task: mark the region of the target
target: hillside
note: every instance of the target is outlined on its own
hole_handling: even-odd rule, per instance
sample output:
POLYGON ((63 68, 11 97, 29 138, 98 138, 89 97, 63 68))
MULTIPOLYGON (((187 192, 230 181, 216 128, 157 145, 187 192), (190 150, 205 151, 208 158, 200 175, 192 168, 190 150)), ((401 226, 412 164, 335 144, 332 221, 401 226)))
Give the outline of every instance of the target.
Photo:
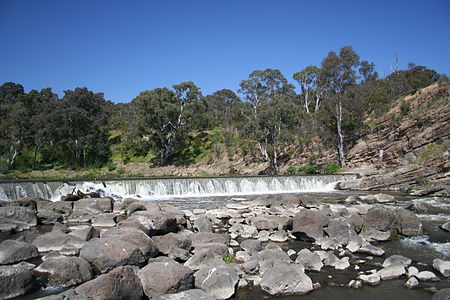
POLYGON ((380 118, 369 121, 372 128, 369 134, 360 139, 348 153, 347 158, 350 162, 350 167, 364 169, 375 169, 372 175, 364 177, 354 182, 342 184, 341 189, 352 189, 375 190, 381 189, 400 190, 424 190, 416 193, 426 193, 449 194, 450 178, 450 165, 449 158, 450 136, 450 81, 444 81, 419 90, 413 95, 409 95, 394 102, 390 110, 380 118))

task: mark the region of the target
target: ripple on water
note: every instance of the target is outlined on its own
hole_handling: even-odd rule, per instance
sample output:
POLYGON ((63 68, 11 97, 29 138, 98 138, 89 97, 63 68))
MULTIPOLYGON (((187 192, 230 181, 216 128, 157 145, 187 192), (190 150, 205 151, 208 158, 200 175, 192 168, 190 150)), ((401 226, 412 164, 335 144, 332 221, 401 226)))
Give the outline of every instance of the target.
POLYGON ((450 258, 450 242, 446 242, 440 243, 436 242, 432 242, 429 240, 429 236, 414 236, 416 237, 411 237, 405 238, 400 240, 400 243, 405 247, 416 249, 421 251, 425 251, 429 249, 431 249, 442 254, 445 258, 450 258))

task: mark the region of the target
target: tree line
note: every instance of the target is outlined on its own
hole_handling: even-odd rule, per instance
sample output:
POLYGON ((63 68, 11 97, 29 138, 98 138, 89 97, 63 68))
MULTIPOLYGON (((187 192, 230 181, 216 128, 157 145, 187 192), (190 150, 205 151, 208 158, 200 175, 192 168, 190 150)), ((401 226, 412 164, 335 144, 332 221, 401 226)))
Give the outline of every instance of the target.
POLYGON ((238 94, 228 89, 222 89, 204 97, 200 88, 190 81, 166 87, 143 91, 128 103, 115 104, 105 99, 103 93, 95 93, 85 88, 64 91, 64 96, 60 97, 49 88, 25 92, 22 85, 11 82, 4 83, 0 88, 0 171, 58 168, 96 168, 106 165, 118 156, 125 163, 133 157, 142 157, 152 153, 152 165, 164 165, 172 163, 190 163, 186 154, 192 137, 220 131, 220 142, 227 147, 236 146, 243 155, 250 153, 250 158, 267 162, 267 173, 278 174, 281 164, 302 150, 302 145, 313 137, 319 138, 324 147, 333 147, 336 151, 336 161, 341 167, 346 165, 345 151, 368 129, 364 120, 369 116, 380 116, 387 110, 391 101, 446 77, 433 70, 411 64, 404 70, 395 70, 385 78, 380 78, 373 63, 361 59, 352 47, 346 45, 337 52, 331 51, 318 66, 309 66, 292 75, 300 92, 276 69, 255 70, 245 79, 240 82, 238 94))

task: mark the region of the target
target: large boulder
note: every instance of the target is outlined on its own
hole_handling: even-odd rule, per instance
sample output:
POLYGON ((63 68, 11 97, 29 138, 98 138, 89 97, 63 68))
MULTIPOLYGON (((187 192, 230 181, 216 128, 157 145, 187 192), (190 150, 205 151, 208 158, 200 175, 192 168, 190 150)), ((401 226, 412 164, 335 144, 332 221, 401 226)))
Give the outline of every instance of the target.
POLYGON ((320 211, 308 209, 304 209, 295 215, 293 221, 293 225, 292 234, 298 238, 298 239, 302 239, 312 241, 323 237, 323 227, 328 224, 328 218, 322 213, 320 211))
POLYGON ((171 233, 161 236, 155 236, 152 238, 157 248, 163 254, 168 256, 173 259, 186 261, 185 260, 189 259, 190 255, 189 253, 192 243, 191 239, 185 236, 179 234, 171 233))
POLYGON ((16 206, 6 206, 4 207, 0 207, 0 219, 2 219, 1 223, 7 223, 18 224, 20 229, 28 229, 33 226, 37 226, 38 220, 36 214, 36 210, 31 209, 26 207, 16 206))
POLYGON ((213 296, 217 299, 227 299, 234 295, 239 279, 238 275, 233 267, 225 265, 218 266, 213 266, 201 269, 194 274, 195 278, 195 287, 203 290, 207 293, 213 296))
POLYGON ((37 216, 40 223, 45 224, 53 224, 57 222, 61 222, 64 220, 64 216, 70 215, 72 211, 72 203, 68 202, 60 201, 54 202, 46 200, 40 200, 36 201, 37 207, 37 216))
POLYGON ((115 238, 100 238, 98 239, 93 239, 86 243, 84 247, 81 250, 80 257, 86 259, 93 266, 95 271, 99 273, 106 273, 119 266, 129 265, 133 265, 141 267, 145 264, 146 260, 139 247, 136 245, 127 241, 115 238))
POLYGON ((412 212, 402 208, 398 208, 396 209, 395 210, 395 215, 397 222, 397 229, 400 234, 407 236, 412 236, 419 235, 423 233, 422 224, 419 218, 413 213, 412 212))
POLYGON ((230 235, 226 234, 222 234, 205 232, 202 232, 191 235, 190 237, 192 241, 192 245, 194 248, 202 244, 209 243, 221 243, 227 245, 229 244, 230 240, 231 240, 230 235))
POLYGON ((407 273, 404 267, 401 263, 394 263, 382 269, 377 272, 379 276, 380 276, 382 280, 388 280, 397 278, 407 273))
POLYGON ((212 227, 213 225, 211 221, 204 215, 202 215, 195 219, 193 226, 194 231, 197 232, 212 232, 212 227))
POLYGON ((207 248, 197 250, 193 256, 188 259, 185 263, 185 267, 186 266, 193 270, 198 270, 202 268, 205 268, 210 266, 221 265, 226 264, 223 260, 224 255, 221 253, 219 253, 207 248))
POLYGON ((262 245, 261 241, 252 239, 248 239, 241 242, 240 245, 241 249, 248 252, 252 254, 257 252, 262 251, 262 245))
POLYGON ((38 287, 36 283, 35 278, 30 268, 29 264, 25 263, 20 263, 20 264, 4 266, 0 266, 0 299, 10 299, 19 296, 24 295, 34 290, 38 287))
POLYGON ((126 226, 138 228, 142 230, 151 237, 153 236, 166 234, 170 232, 177 232, 177 222, 175 217, 168 213, 160 211, 152 211, 146 210, 144 211, 137 211, 132 214, 129 218, 120 222, 118 226, 126 226))
POLYGON ((258 261, 259 269, 260 274, 262 274, 275 265, 279 264, 280 263, 284 263, 288 264, 292 262, 290 258, 287 254, 287 253, 283 251, 280 249, 268 249, 266 248, 265 250, 261 251, 252 257, 252 259, 256 259, 258 261))
POLYGON ((193 288, 194 280, 193 271, 187 267, 180 264, 169 258, 159 257, 161 258, 151 259, 148 264, 137 273, 142 283, 145 294, 151 299, 156 296, 171 293, 176 293, 193 288))
POLYGON ((99 211, 105 213, 114 211, 113 210, 113 205, 114 201, 110 198, 84 198, 86 199, 81 199, 75 202, 74 201, 73 208, 75 210, 82 210, 91 209, 99 211))
POLYGON ((13 240, 6 240, 0 244, 0 265, 5 264, 13 264, 25 260, 37 257, 39 256, 38 249, 33 245, 25 242, 21 242, 13 240))
POLYGON ((380 207, 376 207, 369 210, 363 219, 364 221, 362 228, 361 236, 369 241, 384 241, 391 240, 395 236, 396 224, 396 220, 394 212, 388 209, 380 207))
POLYGON ((149 258, 157 256, 159 250, 155 244, 154 240, 147 235, 142 231, 136 228, 130 227, 115 227, 109 229, 103 233, 102 238, 113 238, 120 239, 127 242, 131 243, 137 246, 143 254, 145 258, 149 258))
POLYGON ((437 258, 433 260, 433 267, 437 270, 445 277, 450 277, 450 261, 447 261, 437 258))
POLYGON ((383 268, 385 268, 393 264, 400 264, 405 268, 406 268, 411 264, 412 260, 408 258, 401 255, 392 255, 386 259, 385 260, 382 265, 383 268))
POLYGON ((62 286, 68 286, 77 285, 92 279, 93 275, 92 269, 87 261, 82 258, 76 257, 72 257, 60 256, 47 259, 35 269, 33 270, 38 273, 42 273, 46 275, 48 284, 55 286, 55 285, 62 286))
POLYGON ((270 294, 271 295, 284 295, 295 294, 302 295, 307 293, 313 290, 313 285, 311 279, 305 274, 303 269, 299 265, 291 264, 277 264, 265 272, 262 277, 261 284, 261 289, 270 294))
POLYGON ((332 239, 334 239, 345 245, 357 235, 352 225, 351 225, 345 221, 334 220, 330 220, 328 225, 324 230, 328 236, 332 239))
POLYGON ((294 262, 302 265, 306 270, 319 271, 320 271, 323 266, 322 260, 321 260, 320 256, 316 253, 314 253, 309 250, 305 248, 298 252, 296 261, 294 262))
POLYGON ((257 216, 252 218, 251 221, 251 225, 254 226, 259 230, 266 230, 289 229, 292 225, 292 220, 288 217, 281 216, 267 215, 260 215, 262 216, 257 216))
MULTIPOLYGON (((112 299, 117 300, 122 299, 139 300, 143 298, 143 290, 141 282, 132 267, 128 266, 124 266, 116 268, 107 274, 102 275, 93 280, 84 283, 76 288, 75 289, 75 293, 80 297, 86 297, 97 300, 107 300, 112 299)), ((74 298, 70 297, 68 298, 72 299, 74 298)))
POLYGON ((39 252, 60 251, 64 248, 68 247, 72 247, 77 249, 81 249, 85 245, 86 241, 76 236, 67 234, 61 231, 57 230, 56 231, 48 232, 44 234, 39 236, 31 242, 38 248, 39 252))
POLYGON ((188 290, 172 294, 158 295, 151 299, 155 300, 215 300, 216 298, 208 294, 202 290, 200 289, 191 289, 189 290, 188 290))

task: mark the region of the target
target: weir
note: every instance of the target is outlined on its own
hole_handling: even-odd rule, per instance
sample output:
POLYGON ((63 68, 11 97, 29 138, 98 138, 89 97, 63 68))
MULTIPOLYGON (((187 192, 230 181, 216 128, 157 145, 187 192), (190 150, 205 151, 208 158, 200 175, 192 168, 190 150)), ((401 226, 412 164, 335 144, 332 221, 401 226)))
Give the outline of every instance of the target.
POLYGON ((150 200, 182 197, 231 196, 255 194, 286 193, 317 192, 326 192, 333 191, 335 183, 355 179, 355 175, 319 175, 317 176, 303 176, 225 177, 199 178, 164 178, 96 181, 74 181, 6 182, 0 183, 0 201, 13 201, 21 197, 39 197, 56 201, 60 200, 62 195, 66 195, 78 190, 84 193, 97 192, 102 196, 106 196, 114 198, 138 197, 144 200, 150 200))

